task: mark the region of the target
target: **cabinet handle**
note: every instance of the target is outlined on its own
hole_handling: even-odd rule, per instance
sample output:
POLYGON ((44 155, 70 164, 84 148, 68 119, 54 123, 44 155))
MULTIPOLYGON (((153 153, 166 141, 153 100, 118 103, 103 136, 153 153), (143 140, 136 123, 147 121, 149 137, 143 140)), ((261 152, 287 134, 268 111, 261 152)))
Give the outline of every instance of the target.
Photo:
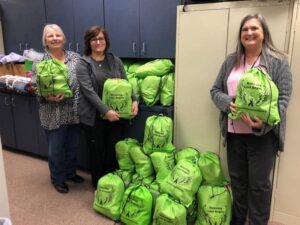
POLYGON ((72 42, 71 44, 71 41, 68 45, 68 50, 71 51, 72 42))
POLYGON ((77 41, 76 46, 76 52, 79 52, 79 43, 77 41))
POLYGON ((144 41, 142 44, 142 48, 141 52, 145 54, 146 54, 146 45, 144 41))
POLYGON ((5 97, 4 99, 4 103, 6 106, 10 106, 9 105, 8 97, 5 97))
POLYGON ((25 43, 25 50, 28 50, 28 43, 25 43))
POLYGON ((132 50, 135 56, 136 52, 136 43, 134 41, 132 44, 132 50))
POLYGON ((12 97, 11 100, 12 106, 15 107, 16 106, 14 101, 14 97, 12 97))
POLYGON ((22 43, 19 43, 19 48, 20 52, 24 51, 22 49, 22 43))

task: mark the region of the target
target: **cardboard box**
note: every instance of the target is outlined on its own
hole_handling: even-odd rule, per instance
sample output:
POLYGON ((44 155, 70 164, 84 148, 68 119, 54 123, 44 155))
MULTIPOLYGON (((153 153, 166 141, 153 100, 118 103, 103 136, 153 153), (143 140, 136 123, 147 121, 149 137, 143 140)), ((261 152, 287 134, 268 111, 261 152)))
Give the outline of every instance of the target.
POLYGON ((5 75, 13 75, 26 76, 25 64, 0 64, 0 76, 5 75))

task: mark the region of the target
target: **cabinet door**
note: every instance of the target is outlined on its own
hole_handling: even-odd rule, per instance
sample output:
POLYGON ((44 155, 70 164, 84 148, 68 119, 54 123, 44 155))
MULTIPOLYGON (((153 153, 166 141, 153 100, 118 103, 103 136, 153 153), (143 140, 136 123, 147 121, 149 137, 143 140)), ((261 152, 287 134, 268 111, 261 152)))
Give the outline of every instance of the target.
POLYGON ((74 14, 75 34, 76 46, 75 51, 79 52, 83 55, 84 43, 84 34, 86 30, 90 27, 94 25, 99 25, 104 26, 103 0, 84 0, 86 1, 78 0, 73 0, 74 14))
POLYGON ((10 94, 0 93, 0 132, 2 145, 14 148, 16 148, 15 140, 14 127, 14 123, 12 111, 11 106, 12 104, 10 94))
MULTIPOLYGON (((75 43, 74 30, 73 9, 73 0, 63 0, 65 1, 57 0, 45 0, 45 4, 46 12, 47 23, 53 23, 59 25, 62 29, 66 37, 66 44, 65 48, 68 50, 75 50, 75 43)), ((84 16, 88 17, 88 14, 84 16)))
POLYGON ((12 95, 12 106, 15 124, 16 143, 18 149, 37 154, 39 153, 37 131, 34 115, 35 105, 35 98, 30 96, 12 95))
POLYGON ((175 58, 176 28, 176 23, 177 5, 180 5, 181 1, 179 0, 163 0, 165 1, 157 0, 140 0, 140 53, 142 58, 175 58))
POLYGON ((140 43, 139 40, 139 0, 104 0, 105 22, 105 26, 107 30, 110 39, 111 45, 109 50, 115 54, 120 57, 126 57, 131 58, 140 57, 139 50, 140 43))
POLYGON ((2 0, 0 1, 2 12, 2 20, 5 51, 7 55, 11 52, 22 54, 25 49, 33 48, 38 51, 42 51, 43 49, 41 40, 43 27, 46 23, 45 14, 45 8, 43 0, 2 0))

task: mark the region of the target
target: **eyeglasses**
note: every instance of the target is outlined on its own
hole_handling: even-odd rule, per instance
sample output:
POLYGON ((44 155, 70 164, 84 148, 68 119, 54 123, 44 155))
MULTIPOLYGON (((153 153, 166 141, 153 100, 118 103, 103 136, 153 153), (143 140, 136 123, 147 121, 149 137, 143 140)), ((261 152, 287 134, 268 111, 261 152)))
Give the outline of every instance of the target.
POLYGON ((92 38, 91 41, 93 43, 97 43, 97 41, 102 42, 106 41, 105 40, 105 38, 101 37, 97 38, 92 38))

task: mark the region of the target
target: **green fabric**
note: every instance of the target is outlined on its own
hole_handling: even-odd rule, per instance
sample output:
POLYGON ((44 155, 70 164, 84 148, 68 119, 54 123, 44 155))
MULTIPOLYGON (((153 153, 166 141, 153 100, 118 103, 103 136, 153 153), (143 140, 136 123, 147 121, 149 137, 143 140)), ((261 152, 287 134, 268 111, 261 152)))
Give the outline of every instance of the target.
POLYGON ((157 60, 150 61, 137 68, 135 72, 135 76, 140 78, 144 78, 148 76, 161 76, 173 70, 174 66, 174 65, 171 60, 167 59, 155 59, 157 60))
POLYGON ((118 163, 120 169, 125 170, 133 170, 134 168, 134 164, 130 157, 129 153, 129 149, 134 146, 138 145, 139 143, 138 141, 134 139, 128 138, 129 139, 121 140, 115 144, 115 148, 116 152, 116 156, 118 163))
POLYGON ((116 170, 115 173, 117 175, 123 180, 124 184, 126 187, 129 186, 132 181, 132 176, 133 178, 134 171, 125 170, 121 170, 120 168, 120 170, 116 170))
POLYGON ((141 80, 140 84, 139 82, 140 89, 140 93, 142 101, 143 99, 144 104, 148 106, 152 106, 158 102, 159 98, 160 87, 161 83, 161 78, 156 76, 149 76, 141 80))
POLYGON ((199 153, 197 149, 191 147, 187 147, 182 149, 177 152, 176 152, 175 156, 176 162, 177 164, 180 160, 185 159, 191 161, 193 163, 197 163, 199 158, 199 153))
POLYGON ((124 195, 122 204, 122 208, 121 221, 127 225, 149 225, 151 222, 152 208, 152 204, 153 202, 151 193, 147 189, 146 187, 140 186, 132 186, 128 188, 127 188, 124 195))
POLYGON ((174 153, 159 152, 155 152, 150 155, 150 156, 154 169, 156 173, 156 182, 159 184, 167 177, 174 167, 175 165, 174 153))
POLYGON ((217 225, 228 225, 230 224, 232 208, 231 203, 232 201, 230 192, 228 188, 223 186, 219 186, 201 185, 197 193, 198 209, 197 216, 196 225, 208 225, 212 224, 217 225))
POLYGON ((233 119, 237 119, 241 118, 242 114, 247 113, 252 119, 256 116, 262 120, 262 121, 271 126, 278 124, 280 121, 280 117, 278 109, 278 97, 279 93, 278 89, 267 73, 260 68, 252 68, 244 73, 238 83, 237 90, 237 94, 235 102, 237 109, 237 113, 229 113, 229 118, 233 119))
POLYGON ((189 207, 192 203, 194 199, 196 193, 202 180, 202 176, 200 170, 196 164, 192 163, 188 160, 182 159, 176 165, 170 174, 163 181, 160 186, 162 193, 168 193, 176 199, 180 201, 184 206, 189 207))
POLYGON ((138 82, 138 78, 134 77, 130 77, 132 78, 128 78, 128 80, 132 87, 133 93, 138 99, 140 96, 140 90, 138 82))
POLYGON ((129 59, 122 59, 122 61, 124 68, 125 72, 127 72, 128 71, 130 66, 134 63, 134 61, 129 59))
POLYGON ((150 176, 154 174, 154 170, 150 158, 146 155, 144 153, 141 146, 135 145, 130 148, 129 153, 132 160, 134 162, 135 168, 136 173, 142 178, 144 178, 150 176))
POLYGON ((153 218, 153 225, 187 225, 186 216, 187 215, 185 207, 179 203, 178 203, 173 200, 166 194, 163 194, 157 198, 153 218))
POLYGON ((145 128, 143 146, 144 152, 149 155, 154 152, 165 152, 172 153, 175 149, 174 145, 172 144, 173 130, 173 122, 171 118, 166 116, 158 115, 155 115, 148 117, 146 121, 145 128))
POLYGON ((66 65, 62 62, 58 60, 52 59, 48 60, 44 60, 40 62, 36 65, 36 73, 37 91, 38 95, 45 97, 46 97, 50 94, 51 95, 63 94, 65 98, 69 97, 72 97, 73 95, 68 84, 68 69, 66 65))
POLYGON ((197 218, 197 207, 198 209, 197 199, 195 198, 191 205, 189 205, 191 206, 187 208, 187 224, 192 225, 194 225, 197 218))
POLYGON ((129 71, 127 72, 131 74, 135 74, 135 73, 138 68, 146 63, 145 61, 138 61, 130 65, 127 71, 129 71))
POLYGON ((162 77, 161 84, 160 101, 161 105, 165 106, 169 106, 173 105, 174 99, 174 87, 175 83, 174 78, 174 73, 170 73, 170 74, 165 75, 162 77))
POLYGON ((208 151, 204 152, 202 152, 198 161, 198 165, 201 171, 201 173, 203 177, 203 183, 213 185, 222 185, 227 182, 223 173, 223 172, 219 156, 215 153, 208 151))
POLYGON ((111 173, 108 173, 108 174, 100 178, 98 181, 96 193, 93 203, 93 209, 110 218, 114 220, 118 220, 120 218, 121 210, 121 206, 125 188, 122 179, 118 176, 111 173))
POLYGON ((134 175, 133 173, 131 184, 129 185, 141 185, 142 183, 143 178, 138 175, 140 174, 135 173, 134 175))
POLYGON ((111 79, 110 78, 105 81, 103 89, 102 102, 106 105, 111 109, 115 111, 119 114, 121 118, 129 119, 133 117, 132 114, 131 110, 132 106, 132 99, 131 97, 132 93, 132 89, 131 85, 127 80, 123 79, 115 79, 117 78, 111 79))

